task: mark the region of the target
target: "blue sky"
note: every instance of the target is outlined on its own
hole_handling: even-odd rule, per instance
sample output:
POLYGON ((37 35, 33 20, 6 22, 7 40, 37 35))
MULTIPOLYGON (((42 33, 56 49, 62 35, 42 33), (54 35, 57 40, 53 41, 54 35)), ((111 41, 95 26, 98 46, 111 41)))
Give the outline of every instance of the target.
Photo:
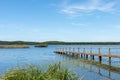
POLYGON ((46 41, 67 41, 86 42, 91 42, 104 41, 102 42, 109 41, 120 41, 120 4, 119 6, 120 0, 0 0, 0 40, 15 41, 15 40, 30 41, 37 41, 41 42, 46 41))

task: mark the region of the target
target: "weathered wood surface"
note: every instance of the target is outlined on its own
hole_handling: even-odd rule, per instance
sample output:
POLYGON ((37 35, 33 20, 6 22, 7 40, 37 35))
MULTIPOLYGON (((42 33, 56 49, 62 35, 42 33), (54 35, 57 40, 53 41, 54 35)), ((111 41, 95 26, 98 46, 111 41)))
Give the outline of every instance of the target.
POLYGON ((53 52, 61 54, 59 53, 66 53, 79 54, 91 55, 96 56, 108 57, 119 58, 120 58, 120 54, 114 54, 102 53, 101 54, 97 53, 85 52, 79 52, 69 51, 57 50, 53 52))

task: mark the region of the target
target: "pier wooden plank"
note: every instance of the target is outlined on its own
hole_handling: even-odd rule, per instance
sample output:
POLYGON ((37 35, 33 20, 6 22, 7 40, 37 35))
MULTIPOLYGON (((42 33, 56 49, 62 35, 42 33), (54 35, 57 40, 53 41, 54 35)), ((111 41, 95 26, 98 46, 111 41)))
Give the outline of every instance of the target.
POLYGON ((102 54, 95 53, 85 52, 81 52, 69 51, 62 51, 64 50, 60 51, 58 50, 53 52, 58 53, 66 53, 79 54, 91 55, 96 56, 108 57, 119 58, 120 58, 120 54, 106 54, 102 53, 102 54))

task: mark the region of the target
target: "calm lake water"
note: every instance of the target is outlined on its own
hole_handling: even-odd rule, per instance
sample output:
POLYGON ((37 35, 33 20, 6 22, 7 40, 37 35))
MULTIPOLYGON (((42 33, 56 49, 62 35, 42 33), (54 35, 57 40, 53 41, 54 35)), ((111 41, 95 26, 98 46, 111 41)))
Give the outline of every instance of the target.
MULTIPOLYGON (((55 63, 59 62, 60 60, 63 67, 67 68, 74 73, 76 73, 78 76, 83 78, 83 80, 120 80, 120 74, 106 70, 96 66, 88 64, 84 62, 80 59, 70 57, 53 53, 53 50, 54 52, 55 48, 64 47, 68 48, 71 47, 71 48, 73 47, 77 48, 75 50, 76 52, 78 47, 82 48, 81 49, 80 48, 81 52, 83 47, 84 48, 86 48, 86 51, 89 52, 91 47, 93 48, 93 52, 98 52, 98 48, 100 47, 101 49, 101 53, 108 53, 108 48, 111 47, 111 54, 120 54, 120 45, 50 45, 46 48, 35 48, 34 46, 30 46, 30 48, 22 49, 0 49, 0 74, 2 74, 10 69, 15 67, 18 66, 34 64, 35 65, 42 65, 46 66, 46 64, 55 63)), ((112 61, 112 65, 115 66, 120 67, 120 59, 116 58, 113 58, 112 61)), ((108 60, 107 58, 103 58, 103 62, 104 64, 108 64, 108 60)), ((99 58, 95 57, 96 60, 99 60, 97 59, 99 58)))

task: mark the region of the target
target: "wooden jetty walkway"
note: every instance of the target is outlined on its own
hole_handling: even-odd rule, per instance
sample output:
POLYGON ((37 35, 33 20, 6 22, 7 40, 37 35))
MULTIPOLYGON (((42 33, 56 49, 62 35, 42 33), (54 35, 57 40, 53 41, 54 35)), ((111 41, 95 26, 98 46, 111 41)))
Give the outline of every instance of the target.
POLYGON ((96 53, 91 50, 93 50, 91 47, 89 52, 84 51, 86 50, 86 48, 82 48, 84 50, 80 51, 81 48, 76 48, 79 50, 77 51, 75 51, 75 48, 72 48, 72 51, 71 48, 59 48, 53 52, 55 52, 55 53, 67 55, 72 56, 80 56, 80 58, 88 59, 90 55, 90 60, 93 60, 91 61, 95 60, 94 57, 97 56, 98 56, 98 59, 99 63, 102 63, 102 57, 108 57, 108 61, 110 66, 111 66, 111 58, 120 58, 120 54, 111 54, 111 48, 108 48, 108 53, 101 53, 101 48, 98 48, 98 52, 96 53))

